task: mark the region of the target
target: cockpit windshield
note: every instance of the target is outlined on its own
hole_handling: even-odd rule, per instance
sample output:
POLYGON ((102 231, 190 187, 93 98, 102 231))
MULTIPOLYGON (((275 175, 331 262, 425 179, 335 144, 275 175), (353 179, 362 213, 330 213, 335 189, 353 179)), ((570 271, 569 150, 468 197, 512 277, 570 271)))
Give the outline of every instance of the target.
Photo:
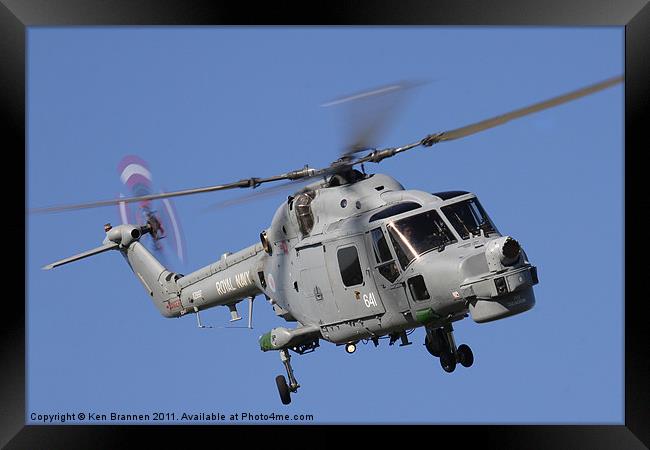
POLYGON ((387 229, 397 256, 403 269, 413 260, 424 253, 434 248, 443 249, 445 245, 455 242, 456 240, 444 222, 435 210, 425 212, 408 217, 388 224, 387 229))
POLYGON ((476 198, 467 200, 452 204, 441 208, 442 211, 454 228, 463 239, 467 239, 471 236, 480 235, 482 229, 486 237, 491 233, 495 233, 494 227, 484 210, 476 198))

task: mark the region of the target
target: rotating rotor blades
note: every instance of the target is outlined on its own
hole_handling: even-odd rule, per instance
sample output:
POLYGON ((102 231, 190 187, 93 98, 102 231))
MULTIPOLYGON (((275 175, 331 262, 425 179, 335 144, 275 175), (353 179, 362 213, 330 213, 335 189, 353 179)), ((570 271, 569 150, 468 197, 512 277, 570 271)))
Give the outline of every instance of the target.
POLYGON ((288 192, 294 192, 305 187, 308 183, 313 182, 313 179, 318 177, 307 177, 303 179, 288 181, 280 184, 265 188, 263 188, 248 194, 219 202, 214 203, 204 208, 202 212, 210 212, 260 199, 273 196, 277 194, 288 192))
POLYGON ((261 189, 255 192, 231 199, 211 204, 202 210, 208 212, 230 207, 255 201, 264 197, 269 197, 280 193, 293 192, 294 195, 314 188, 318 179, 322 180, 322 185, 326 184, 325 180, 329 176, 348 171, 358 162, 348 155, 344 155, 329 166, 321 169, 308 169, 312 173, 298 178, 293 178, 286 182, 274 186, 261 189))
POLYGON ((610 87, 623 81, 623 76, 617 76, 589 86, 541 102, 500 115, 472 124, 459 128, 434 135, 436 142, 445 141, 462 138, 476 133, 505 123, 511 120, 519 118, 565 103, 610 87))
POLYGON ((321 105, 321 107, 336 107, 339 117, 342 121, 342 129, 345 141, 345 146, 339 154, 343 157, 350 156, 356 153, 376 147, 380 139, 405 103, 409 94, 413 93, 413 89, 423 85, 428 81, 418 80, 403 80, 392 84, 380 86, 373 89, 359 92, 335 99, 321 105))
POLYGON ((161 193, 132 197, 123 197, 115 199, 84 203, 30 209, 29 213, 49 213, 83 209, 128 203, 175 197, 230 189, 239 188, 255 188, 264 183, 286 179, 293 180, 312 176, 316 174, 316 170, 305 167, 305 168, 289 172, 281 175, 264 178, 249 178, 226 184, 161 193))
POLYGON ((458 128, 452 130, 431 134, 419 141, 400 147, 396 147, 373 151, 365 157, 356 160, 351 164, 358 164, 368 162, 373 162, 377 163, 394 155, 419 146, 430 146, 437 143, 461 138, 501 125, 511 120, 519 118, 589 95, 617 84, 623 81, 623 76, 617 76, 605 80, 571 92, 500 115, 458 128))
POLYGON ((76 204, 38 208, 29 210, 30 213, 46 213, 66 211, 90 208, 182 196, 238 188, 255 188, 264 183, 283 180, 307 180, 349 170, 355 165, 367 162, 379 162, 394 155, 419 146, 430 146, 437 143, 461 138, 501 125, 511 120, 519 118, 592 94, 622 82, 624 76, 617 76, 565 94, 506 113, 458 128, 429 135, 419 141, 399 147, 394 147, 373 151, 364 157, 355 159, 352 155, 357 150, 346 153, 338 160, 328 167, 321 169, 312 169, 307 167, 267 178, 249 178, 226 184, 155 194, 76 204))

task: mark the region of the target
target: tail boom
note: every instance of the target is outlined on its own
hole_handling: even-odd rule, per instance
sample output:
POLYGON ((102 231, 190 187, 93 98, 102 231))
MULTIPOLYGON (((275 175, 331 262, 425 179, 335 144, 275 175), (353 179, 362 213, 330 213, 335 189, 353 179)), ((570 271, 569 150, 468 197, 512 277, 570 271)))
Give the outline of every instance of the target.
POLYGON ((256 244, 233 254, 226 254, 217 262, 196 271, 178 280, 177 284, 180 289, 180 299, 187 312, 219 305, 233 305, 246 298, 255 296, 263 292, 257 274, 262 269, 264 252, 261 244, 256 244))
POLYGON ((105 227, 106 235, 102 246, 47 265, 43 269, 47 270, 113 249, 119 250, 153 301, 155 306, 164 317, 177 317, 214 306, 224 305, 233 308, 235 304, 246 298, 255 296, 263 292, 257 273, 262 271, 265 253, 261 244, 256 244, 233 254, 224 254, 220 260, 185 276, 168 270, 155 258, 139 240, 143 235, 152 232, 149 226, 138 227, 130 224, 121 225, 113 228, 108 223, 105 227))
POLYGON ((215 306, 231 306, 248 297, 254 297, 263 292, 256 274, 262 268, 264 251, 260 243, 233 254, 225 255, 218 262, 202 268, 185 276, 169 271, 139 242, 133 242, 125 249, 121 250, 129 265, 153 300, 155 305, 161 314, 166 317, 177 317, 215 306))

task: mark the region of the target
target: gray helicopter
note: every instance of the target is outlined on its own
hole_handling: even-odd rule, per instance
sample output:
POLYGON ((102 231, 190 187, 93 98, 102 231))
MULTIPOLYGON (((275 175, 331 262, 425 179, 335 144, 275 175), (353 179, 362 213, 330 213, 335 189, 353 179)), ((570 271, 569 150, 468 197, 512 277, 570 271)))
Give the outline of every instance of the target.
POLYGON ((354 353, 359 342, 368 340, 378 347, 380 339, 388 339, 390 344, 409 345, 409 332, 421 326, 426 330, 424 345, 446 372, 453 372, 458 363, 469 368, 475 359, 468 344, 456 345, 452 323, 470 317, 479 324, 523 313, 535 305, 533 286, 539 282, 536 269, 517 240, 499 231, 474 193, 464 191, 430 192, 406 189, 390 175, 365 173, 365 163, 376 163, 414 148, 465 137, 519 118, 605 89, 623 81, 619 76, 539 103, 457 129, 429 135, 406 146, 381 149, 367 148, 358 141, 326 169, 304 168, 265 178, 250 178, 226 184, 172 192, 140 195, 112 200, 31 210, 40 213, 133 203, 238 188, 254 188, 267 183, 289 179, 288 187, 295 189, 297 181, 304 184, 279 206, 269 226, 260 233, 258 242, 235 253, 226 253, 216 262, 186 275, 169 271, 141 241, 147 233, 157 242, 163 235, 159 218, 148 208, 141 224, 104 225, 106 236, 100 247, 46 265, 46 270, 110 250, 120 251, 161 314, 168 319, 194 313, 201 328, 200 311, 215 306, 228 306, 233 321, 241 319, 236 305, 246 299, 249 303, 249 328, 254 297, 264 295, 277 315, 296 327, 276 327, 259 337, 261 351, 278 351, 288 377, 277 375, 276 382, 282 404, 289 404, 299 385, 293 372, 289 350, 300 355, 316 350, 322 340, 343 346, 348 353, 354 353))

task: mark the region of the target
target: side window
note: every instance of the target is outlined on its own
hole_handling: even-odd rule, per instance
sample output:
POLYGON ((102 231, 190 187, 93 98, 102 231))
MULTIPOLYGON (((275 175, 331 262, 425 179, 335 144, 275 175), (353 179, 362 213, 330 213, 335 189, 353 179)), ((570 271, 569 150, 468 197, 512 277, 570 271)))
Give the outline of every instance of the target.
POLYGON ((376 268, 382 276, 392 283, 399 277, 399 272, 391 254, 384 234, 380 227, 372 230, 371 234, 373 243, 373 249, 376 261, 380 265, 376 268))
POLYGON ((409 279, 408 282, 409 288, 414 299, 419 301, 429 299, 430 296, 425 283, 422 275, 418 275, 409 279))
POLYGON ((392 256, 391 254, 384 234, 380 228, 372 229, 372 234, 373 246, 376 262, 379 263, 386 262, 392 260, 392 256))
POLYGON ((392 283, 398 278, 400 274, 397 266, 394 261, 392 261, 382 265, 378 267, 378 270, 382 276, 392 283))
POLYGON ((363 276, 356 247, 352 246, 348 247, 342 248, 337 251, 337 257, 343 283, 346 287, 357 285, 363 283, 363 276))

